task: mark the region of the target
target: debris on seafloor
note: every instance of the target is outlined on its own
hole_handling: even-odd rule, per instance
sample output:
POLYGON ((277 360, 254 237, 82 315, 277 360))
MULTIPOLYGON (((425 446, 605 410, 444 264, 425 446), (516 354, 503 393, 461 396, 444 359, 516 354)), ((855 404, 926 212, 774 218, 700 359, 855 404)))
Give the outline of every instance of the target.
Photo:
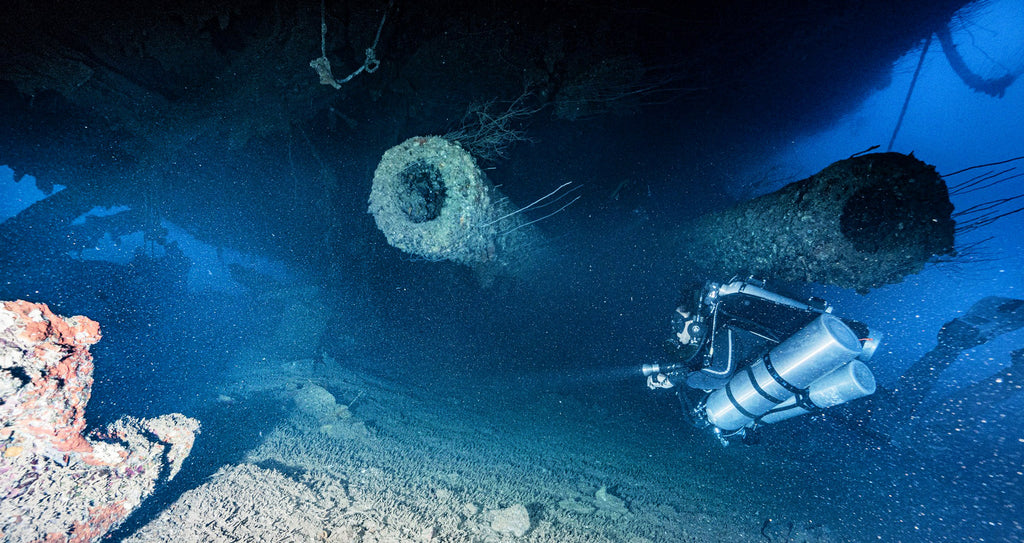
POLYGON ((523 537, 530 528, 531 523, 527 509, 521 504, 516 504, 506 508, 495 510, 490 513, 491 519, 491 529, 500 534, 510 534, 516 537, 523 537))
POLYGON ((101 339, 98 323, 82 316, 67 318, 54 314, 45 304, 15 301, 0 303, 0 487, 0 541, 97 541, 116 527, 153 491, 158 481, 173 479, 191 451, 200 422, 176 413, 149 419, 124 417, 102 429, 83 435, 86 425, 84 413, 93 385, 93 365, 89 347, 101 339))

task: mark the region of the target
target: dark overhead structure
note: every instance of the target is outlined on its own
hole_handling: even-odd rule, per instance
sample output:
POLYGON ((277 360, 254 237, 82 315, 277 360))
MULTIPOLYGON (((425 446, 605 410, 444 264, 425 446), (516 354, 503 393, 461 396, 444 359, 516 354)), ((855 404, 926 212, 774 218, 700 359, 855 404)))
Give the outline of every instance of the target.
MULTIPOLYGON (((365 215, 365 168, 403 136, 448 130, 474 103, 512 100, 528 89, 540 110, 529 128, 548 150, 558 142, 579 141, 581 146, 567 146, 562 158, 592 161, 612 138, 633 140, 633 134, 617 135, 627 117, 665 151, 638 138, 637 151, 615 146, 619 164, 678 153, 657 133, 666 122, 727 153, 721 144, 830 121, 885 80, 894 60, 947 22, 964 0, 842 3, 784 6, 767 3, 640 2, 625 8, 615 3, 469 2, 311 2, 160 0, 143 4, 121 0, 71 2, 11 0, 0 23, 0 164, 33 177, 46 193, 56 185, 68 187, 52 199, 40 201, 0 228, 5 257, 31 254, 40 247, 27 233, 45 228, 52 239, 70 240, 70 223, 94 207, 127 207, 152 237, 162 221, 172 222, 203 242, 244 251, 254 250, 327 271, 339 262, 369 262, 379 253, 366 241, 374 228, 365 215)), ((541 194, 557 185, 541 174, 519 180, 517 194, 541 194)), ((623 178, 611 173, 578 180, 594 193, 612 190, 623 178)), ((2 269, 10 274, 21 259, 10 258, 2 269)))

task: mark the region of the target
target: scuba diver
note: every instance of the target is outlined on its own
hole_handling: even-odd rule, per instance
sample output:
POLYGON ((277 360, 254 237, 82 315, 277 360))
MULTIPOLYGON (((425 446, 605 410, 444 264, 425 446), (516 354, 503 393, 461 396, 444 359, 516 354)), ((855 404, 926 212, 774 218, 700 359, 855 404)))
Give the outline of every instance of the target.
POLYGON ((724 446, 738 440, 749 442, 753 430, 761 426, 830 407, 872 394, 875 390, 875 379, 867 364, 880 343, 880 335, 860 322, 835 316, 828 302, 814 298, 802 301, 767 290, 762 281, 735 278, 724 284, 709 282, 676 309, 672 319, 673 334, 666 345, 678 361, 666 364, 645 364, 641 369, 650 389, 666 389, 680 385, 676 392, 685 410, 696 427, 710 427, 724 446))

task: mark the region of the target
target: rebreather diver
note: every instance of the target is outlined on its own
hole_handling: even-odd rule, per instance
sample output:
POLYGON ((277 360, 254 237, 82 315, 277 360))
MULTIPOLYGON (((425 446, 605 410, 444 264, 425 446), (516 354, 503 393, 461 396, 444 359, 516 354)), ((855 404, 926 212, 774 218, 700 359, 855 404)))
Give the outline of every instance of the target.
POLYGON ((874 376, 867 364, 880 344, 881 334, 858 321, 838 317, 826 301, 814 298, 803 301, 767 290, 762 281, 734 279, 724 284, 709 282, 676 308, 672 321, 673 333, 667 344, 677 361, 665 364, 646 364, 641 369, 650 389, 678 388, 677 393, 686 411, 696 426, 710 429, 723 444, 747 438, 758 427, 838 405, 873 394, 876 388, 874 376))

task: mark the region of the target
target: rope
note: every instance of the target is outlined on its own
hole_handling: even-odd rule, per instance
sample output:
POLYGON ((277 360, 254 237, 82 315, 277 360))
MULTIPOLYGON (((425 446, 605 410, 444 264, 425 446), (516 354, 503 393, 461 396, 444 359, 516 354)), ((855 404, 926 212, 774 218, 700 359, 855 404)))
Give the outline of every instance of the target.
POLYGON ((899 131, 909 105, 911 97, 921 70, 933 36, 930 33, 926 40, 905 99, 895 127, 887 148, 887 152, 892 151, 893 145, 899 131))
POLYGON ((308 64, 318 73, 321 84, 329 85, 337 89, 361 73, 373 73, 380 67, 380 60, 376 58, 375 50, 378 44, 387 15, 393 5, 394 0, 390 1, 384 12, 376 33, 374 41, 371 47, 366 49, 364 63, 360 67, 343 79, 339 80, 335 79, 332 73, 329 59, 326 56, 326 37, 327 29, 325 7, 325 0, 321 0, 321 56, 313 60, 308 64))
POLYGON ((325 43, 327 28, 325 14, 325 0, 321 0, 321 7, 320 11, 321 17, 321 57, 326 59, 325 47, 325 43))

